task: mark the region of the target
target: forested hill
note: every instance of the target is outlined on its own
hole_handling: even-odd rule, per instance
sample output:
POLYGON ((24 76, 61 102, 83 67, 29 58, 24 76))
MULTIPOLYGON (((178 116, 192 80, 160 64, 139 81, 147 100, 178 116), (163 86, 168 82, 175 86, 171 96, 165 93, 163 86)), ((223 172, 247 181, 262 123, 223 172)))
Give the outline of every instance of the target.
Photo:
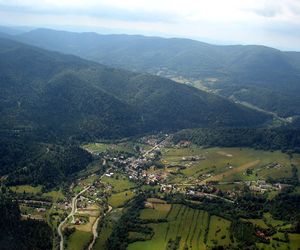
POLYGON ((212 129, 208 128, 190 129, 186 129, 178 132, 174 134, 173 139, 176 144, 182 140, 187 140, 201 146, 212 147, 216 146, 223 147, 249 147, 267 150, 281 150, 287 152, 294 153, 292 152, 300 153, 300 128, 287 128, 272 128, 274 129, 266 128, 255 129, 249 128, 237 128, 233 129, 229 128, 218 128, 212 129))
POLYGON ((38 249, 48 250, 52 249, 52 231, 50 227, 44 222, 36 220, 22 220, 18 204, 14 200, 13 202, 7 189, 1 187, 0 194, 0 210, 1 214, 0 223, 0 250, 11 250, 16 249, 29 250, 38 249))
POLYGON ((201 84, 225 97, 240 101, 246 102, 285 117, 300 115, 300 101, 298 93, 300 92, 300 52, 283 52, 269 47, 252 45, 248 46, 218 46, 187 39, 167 39, 156 37, 133 36, 127 35, 101 35, 94 33, 76 33, 43 29, 37 29, 10 37, 26 43, 61 52, 75 55, 111 66, 124 68, 129 70, 159 74, 170 77, 177 77, 182 76, 192 81, 200 80, 201 84))
POLYGON ((222 98, 167 79, 149 75, 132 73, 123 70, 113 69, 72 56, 51 52, 3 38, 0 42, 0 106, 1 110, 0 125, 1 131, 20 133, 24 131, 37 135, 42 138, 67 139, 71 137, 82 138, 117 137, 134 135, 161 130, 175 130, 183 128, 206 126, 258 126, 268 121, 270 116, 244 107, 222 98))

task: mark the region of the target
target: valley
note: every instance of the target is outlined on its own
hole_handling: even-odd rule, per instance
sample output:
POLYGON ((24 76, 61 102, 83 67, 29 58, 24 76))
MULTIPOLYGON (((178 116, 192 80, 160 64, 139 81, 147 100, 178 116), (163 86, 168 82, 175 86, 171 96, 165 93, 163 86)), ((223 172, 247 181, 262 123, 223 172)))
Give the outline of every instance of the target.
POLYGON ((7 250, 214 250, 299 250, 300 242, 300 84, 300 52, 288 52, 260 45, 215 45, 189 39, 114 34, 110 35, 30 28, 23 31, 0 27, 0 250, 7 250))
MULTIPOLYGON (((258 249, 269 249, 268 247, 276 246, 280 249, 295 249, 300 239, 300 234, 292 233, 293 223, 286 218, 275 219, 270 212, 263 212, 261 217, 248 212, 248 216, 242 215, 236 218, 226 211, 227 207, 235 206, 246 194, 265 199, 266 203, 271 202, 288 190, 297 193, 297 187, 300 176, 300 154, 289 155, 278 151, 273 152, 241 147, 215 147, 207 148, 198 146, 188 141, 174 142, 172 135, 159 134, 121 142, 104 142, 83 144, 82 147, 94 156, 95 162, 80 173, 70 186, 62 191, 47 192, 53 198, 45 203, 36 196, 41 191, 41 187, 25 186, 14 186, 10 188, 20 200, 22 216, 46 221, 52 228, 55 237, 53 249, 68 249, 72 250, 91 249, 111 249, 107 243, 118 226, 118 221, 126 215, 136 201, 142 195, 144 200, 136 211, 137 219, 124 236, 130 250, 141 249, 181 249, 211 249, 216 246, 237 247, 242 243, 231 225, 239 219, 253 230, 254 243, 258 249), (29 196, 30 200, 24 199, 25 194, 29 196), (209 208, 204 204, 210 204, 213 208, 209 208), (224 211, 217 209, 223 207, 224 211)), ((271 207, 267 210, 272 211, 271 207)))

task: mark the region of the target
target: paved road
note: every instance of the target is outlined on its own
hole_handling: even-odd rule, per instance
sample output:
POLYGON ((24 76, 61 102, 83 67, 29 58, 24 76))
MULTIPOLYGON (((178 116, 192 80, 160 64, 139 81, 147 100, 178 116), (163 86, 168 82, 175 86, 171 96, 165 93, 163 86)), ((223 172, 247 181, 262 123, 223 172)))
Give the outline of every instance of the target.
POLYGON ((60 250, 64 250, 64 241, 62 229, 63 225, 67 222, 70 217, 72 217, 72 222, 74 222, 74 214, 76 213, 77 209, 77 201, 79 196, 85 192, 91 187, 89 186, 87 186, 79 193, 74 197, 72 199, 72 205, 71 203, 72 209, 70 213, 59 225, 57 230, 60 237, 60 250))

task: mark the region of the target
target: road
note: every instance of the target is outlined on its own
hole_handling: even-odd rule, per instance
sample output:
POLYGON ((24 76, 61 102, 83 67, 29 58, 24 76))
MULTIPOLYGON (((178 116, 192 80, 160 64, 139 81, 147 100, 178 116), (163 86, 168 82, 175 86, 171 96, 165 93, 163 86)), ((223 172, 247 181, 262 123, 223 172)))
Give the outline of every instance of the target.
MULTIPOLYGON (((100 222, 100 216, 99 216, 93 225, 92 230, 93 235, 93 239, 91 243, 89 245, 88 250, 92 250, 93 247, 97 238, 98 238, 98 231, 97 231, 99 220, 100 222)), ((108 211, 102 215, 104 216, 102 217, 105 217, 107 213, 108 214, 112 209, 112 208, 109 204, 108 207, 108 211)), ((105 173, 110 171, 111 169, 111 168, 107 170, 106 171, 100 178, 101 181, 102 177, 106 174, 105 173)))
MULTIPOLYGON (((92 230, 93 236, 93 240, 90 244, 88 248, 88 250, 92 250, 93 246, 94 246, 95 242, 99 235, 98 234, 97 227, 98 229, 98 224, 100 220, 100 216, 99 216, 93 225, 92 230)), ((112 209, 112 207, 110 206, 108 206, 108 211, 102 216, 105 217, 112 209)))
POLYGON ((72 217, 72 222, 74 222, 74 214, 76 213, 77 209, 77 201, 79 196, 85 192, 91 187, 89 186, 86 187, 74 197, 73 196, 71 206, 72 208, 70 214, 60 223, 57 230, 60 237, 60 250, 64 250, 64 241, 62 229, 63 225, 67 222, 70 217, 72 217))
MULTIPOLYGON (((64 241, 62 229, 63 225, 67 222, 70 217, 72 217, 72 223, 74 223, 74 216, 77 211, 77 205, 78 197, 85 192, 91 187, 89 186, 86 187, 74 197, 72 199, 71 206, 72 208, 70 213, 59 225, 57 229, 59 237, 60 237, 60 250, 64 250, 64 241)), ((97 234, 97 225, 95 227, 95 232, 93 226, 93 231, 94 237, 95 239, 95 234, 97 234)), ((105 173, 110 171, 111 167, 110 169, 106 170, 100 178, 100 181, 105 174, 105 173)), ((99 217, 96 222, 94 224, 98 224, 99 220, 99 217)), ((96 235, 96 239, 98 236, 99 235, 96 235)))
POLYGON ((156 149, 160 146, 170 138, 170 136, 169 136, 164 139, 164 140, 157 144, 149 150, 145 152, 142 156, 143 157, 144 157, 156 149))

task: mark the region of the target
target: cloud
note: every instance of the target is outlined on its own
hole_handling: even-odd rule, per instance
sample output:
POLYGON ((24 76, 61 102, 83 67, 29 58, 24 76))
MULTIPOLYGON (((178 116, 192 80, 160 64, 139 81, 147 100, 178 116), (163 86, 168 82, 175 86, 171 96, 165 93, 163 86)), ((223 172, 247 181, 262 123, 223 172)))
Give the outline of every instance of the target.
POLYGON ((299 35, 300 31, 300 0, 294 0, 170 0, 0 0, 0 17, 2 21, 14 25, 48 26, 52 24, 56 26, 71 26, 107 27, 111 29, 130 31, 130 33, 155 34, 169 36, 194 37, 208 37, 214 40, 228 40, 234 43, 257 43, 280 47, 287 47, 300 49, 299 35))
POLYGON ((16 6, 16 2, 8 4, 1 4, 4 1, 0 1, 0 11, 6 11, 20 13, 36 14, 59 15, 72 15, 87 16, 105 18, 120 20, 126 20, 148 22, 171 22, 177 19, 176 15, 169 13, 164 12, 144 11, 136 11, 128 9, 123 9, 117 6, 113 7, 109 6, 99 3, 95 5, 87 5, 81 8, 80 5, 70 5, 68 8, 66 4, 57 6, 52 4, 48 5, 31 5, 24 1, 24 3, 16 6))

